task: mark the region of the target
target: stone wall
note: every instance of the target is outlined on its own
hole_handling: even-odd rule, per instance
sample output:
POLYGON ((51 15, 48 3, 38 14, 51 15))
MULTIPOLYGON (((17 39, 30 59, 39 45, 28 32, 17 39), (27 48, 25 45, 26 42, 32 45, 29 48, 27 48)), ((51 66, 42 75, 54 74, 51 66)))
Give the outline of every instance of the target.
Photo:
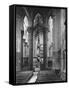
POLYGON ((62 48, 62 42, 63 42, 62 38, 66 36, 63 36, 63 34, 65 30, 65 25, 64 24, 65 18, 64 14, 65 16, 65 11, 63 9, 59 10, 59 9, 54 12, 55 16, 53 20, 54 20, 53 33, 53 38, 54 46, 53 50, 54 56, 53 64, 53 68, 56 69, 60 68, 61 70, 62 65, 61 64, 63 63, 62 59, 61 55, 62 56, 61 50, 62 48), (60 50, 60 54, 59 52, 60 50))
POLYGON ((16 15, 16 71, 20 71, 20 67, 21 59, 21 30, 23 30, 22 23, 23 25, 23 21, 22 17, 21 17, 18 15, 16 15))

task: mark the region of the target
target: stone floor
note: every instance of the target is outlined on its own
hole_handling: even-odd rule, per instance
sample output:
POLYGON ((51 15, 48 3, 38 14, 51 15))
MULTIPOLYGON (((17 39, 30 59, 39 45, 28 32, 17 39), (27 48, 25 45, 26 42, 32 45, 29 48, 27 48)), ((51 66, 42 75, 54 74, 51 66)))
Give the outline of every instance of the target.
POLYGON ((60 75, 57 75, 54 71, 50 70, 46 71, 41 71, 38 73, 36 82, 52 82, 57 81, 61 81, 60 75))
POLYGON ((17 72, 16 75, 16 83, 18 84, 22 84, 27 83, 29 79, 33 76, 33 71, 25 71, 21 72, 17 72))
POLYGON ((32 83, 36 82, 37 78, 37 76, 38 72, 33 72, 33 76, 31 78, 27 83, 32 83))
POLYGON ((28 71, 20 72, 16 74, 16 81, 18 84, 29 83, 34 83, 45 82, 49 82, 58 81, 62 81, 60 77, 60 75, 56 74, 55 71, 51 70, 47 70, 41 71, 40 70, 35 72, 31 71, 28 71))

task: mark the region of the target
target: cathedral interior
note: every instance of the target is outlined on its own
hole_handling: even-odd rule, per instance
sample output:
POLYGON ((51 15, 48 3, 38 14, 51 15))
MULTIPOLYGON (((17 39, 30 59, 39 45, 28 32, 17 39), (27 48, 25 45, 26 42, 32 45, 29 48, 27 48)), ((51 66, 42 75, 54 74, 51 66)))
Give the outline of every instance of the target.
POLYGON ((20 84, 27 83, 35 83, 48 82, 65 81, 66 81, 66 9, 64 8, 56 8, 50 7, 52 8, 46 7, 25 6, 19 7, 20 6, 16 7, 16 82, 20 84))

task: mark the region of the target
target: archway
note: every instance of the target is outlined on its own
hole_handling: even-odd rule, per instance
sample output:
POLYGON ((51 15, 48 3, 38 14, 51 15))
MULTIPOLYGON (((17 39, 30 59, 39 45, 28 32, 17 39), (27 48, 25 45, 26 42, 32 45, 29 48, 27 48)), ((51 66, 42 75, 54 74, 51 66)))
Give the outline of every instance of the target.
POLYGON ((43 19, 41 15, 38 13, 37 13, 34 19, 34 23, 33 36, 33 66, 36 72, 36 68, 38 68, 38 70, 42 70, 46 69, 46 65, 47 55, 47 29, 44 25, 43 23, 43 19))

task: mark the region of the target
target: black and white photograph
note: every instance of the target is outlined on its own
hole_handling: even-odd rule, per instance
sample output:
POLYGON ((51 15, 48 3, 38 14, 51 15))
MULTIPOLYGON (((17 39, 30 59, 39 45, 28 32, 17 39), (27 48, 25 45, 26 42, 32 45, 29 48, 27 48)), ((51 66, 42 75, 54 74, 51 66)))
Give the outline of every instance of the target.
POLYGON ((66 8, 47 7, 33 6, 17 6, 16 9, 16 83, 18 84, 22 84, 39 83, 44 83, 61 82, 61 81, 65 82, 66 80, 66 46, 66 34, 67 30, 66 26, 67 22, 66 12, 66 8))
POLYGON ((68 62, 69 58, 69 32, 68 28, 69 24, 69 17, 68 19, 69 13, 69 0, 1 0, 0 5, 0 90, 20 90, 45 90, 69 90, 69 60, 68 62))

